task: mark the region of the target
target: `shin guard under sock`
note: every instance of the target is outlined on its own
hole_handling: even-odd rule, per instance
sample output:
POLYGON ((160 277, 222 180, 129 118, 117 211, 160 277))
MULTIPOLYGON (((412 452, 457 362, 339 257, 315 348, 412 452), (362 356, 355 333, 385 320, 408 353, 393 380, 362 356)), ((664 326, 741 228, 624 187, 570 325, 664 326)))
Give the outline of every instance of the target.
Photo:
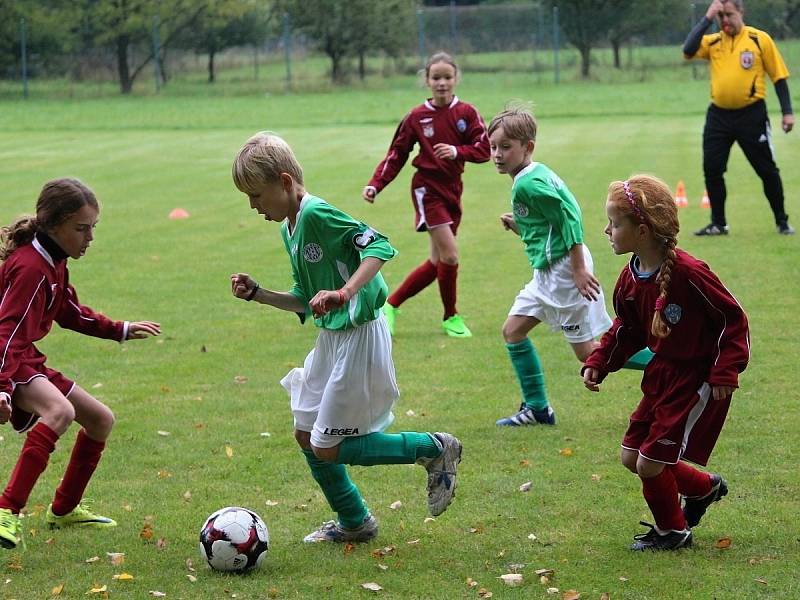
POLYGON ((643 493, 645 499, 655 520, 657 528, 663 531, 676 530, 680 531, 686 529, 686 522, 681 507, 676 480, 671 469, 665 467, 656 477, 645 478, 641 477, 643 493))
POLYGON ((55 448, 55 444, 59 437, 57 433, 40 420, 28 433, 8 484, 0 499, 0 508, 6 508, 17 514, 24 507, 37 480, 48 464, 50 455, 55 448))
POLYGON ((302 450, 310 469, 313 477, 320 487, 330 506, 336 513, 340 525, 347 529, 354 529, 361 526, 368 514, 368 510, 358 489, 350 479, 345 466, 341 464, 330 463, 317 458, 311 450, 302 450))
POLYGON ((537 353, 530 339, 526 338, 519 342, 506 344, 510 359, 520 385, 523 399, 525 406, 534 410, 539 411, 547 409, 548 403, 542 367, 537 353))
POLYGON ((420 458, 431 458, 439 456, 441 452, 440 448, 428 433, 406 432, 391 434, 377 432, 370 435, 345 438, 339 446, 339 451, 337 463, 344 464, 367 466, 386 464, 411 464, 420 458))
POLYGON ((58 516, 62 516, 70 512, 78 505, 91 478, 98 464, 105 446, 105 442, 91 439, 82 428, 78 433, 67 468, 61 483, 56 491, 51 511, 58 516))

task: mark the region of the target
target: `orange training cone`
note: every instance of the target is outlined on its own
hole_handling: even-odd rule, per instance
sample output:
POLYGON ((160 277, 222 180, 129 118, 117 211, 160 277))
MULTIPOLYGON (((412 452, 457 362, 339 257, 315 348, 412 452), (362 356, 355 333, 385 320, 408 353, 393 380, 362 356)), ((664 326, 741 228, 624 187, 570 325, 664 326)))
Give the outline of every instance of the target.
POLYGON ((710 202, 707 190, 704 190, 701 200, 700 204, 701 208, 710 208, 710 202))
POLYGON ((681 179, 676 186, 675 197, 675 203, 677 207, 684 207, 688 206, 688 200, 684 183, 681 179))
POLYGON ((189 212, 182 208, 174 208, 169 214, 169 219, 173 220, 177 220, 189 218, 189 212))

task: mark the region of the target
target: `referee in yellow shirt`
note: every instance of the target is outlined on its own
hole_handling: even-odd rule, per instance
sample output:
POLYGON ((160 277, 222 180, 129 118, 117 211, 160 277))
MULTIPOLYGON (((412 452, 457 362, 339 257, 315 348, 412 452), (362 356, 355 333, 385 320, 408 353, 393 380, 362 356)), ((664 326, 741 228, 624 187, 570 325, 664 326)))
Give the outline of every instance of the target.
POLYGON ((694 233, 701 236, 728 235, 725 213, 726 189, 724 178, 731 147, 736 141, 762 181, 765 194, 773 212, 778 233, 787 235, 795 233, 784 210, 784 193, 779 171, 774 160, 770 126, 765 99, 766 93, 764 74, 770 75, 783 113, 782 128, 787 134, 795 123, 787 80, 789 72, 773 40, 766 32, 745 25, 743 0, 713 0, 704 16, 688 35, 683 48, 685 58, 707 59, 710 64, 711 98, 703 134, 703 164, 705 183, 711 205, 711 223, 694 233), (715 18, 721 31, 705 35, 715 18))

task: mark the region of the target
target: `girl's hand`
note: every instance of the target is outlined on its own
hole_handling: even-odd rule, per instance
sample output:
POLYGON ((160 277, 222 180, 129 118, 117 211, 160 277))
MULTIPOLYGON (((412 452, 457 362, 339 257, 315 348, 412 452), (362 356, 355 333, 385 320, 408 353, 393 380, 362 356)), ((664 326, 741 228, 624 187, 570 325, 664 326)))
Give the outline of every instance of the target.
POLYGON ((737 388, 730 386, 711 386, 712 396, 715 401, 720 401, 731 395, 735 390, 737 388))
POLYGON ((438 159, 445 160, 454 160, 457 156, 457 151, 455 147, 449 144, 442 143, 438 143, 433 146, 434 154, 438 159))
POLYGON ((258 283, 245 273, 235 273, 230 276, 231 280, 231 287, 232 293, 235 297, 246 300, 252 300, 252 296, 258 288, 258 283))
POLYGON ((6 423, 10 418, 12 410, 11 407, 10 395, 6 392, 0 392, 0 424, 6 423))
POLYGON ((587 270, 575 271, 573 274, 573 279, 577 288, 583 297, 591 301, 595 301, 600 293, 600 283, 592 273, 587 270))
POLYGON ((375 198, 377 194, 377 191, 375 187, 370 185, 366 185, 362 191, 362 198, 366 201, 370 203, 374 203, 375 198))
POLYGON ((593 392, 600 392, 600 387, 597 381, 599 374, 598 370, 593 368, 586 368, 583 373, 583 380, 585 387, 589 390, 593 392))
POLYGON ((332 310, 336 309, 344 305, 350 299, 343 290, 321 290, 309 301, 309 305, 315 318, 320 318, 332 310))
POLYGON ((500 216, 500 220, 505 230, 509 230, 515 232, 513 233, 519 234, 518 228, 516 223, 514 220, 513 213, 505 213, 500 216))
POLYGON ((159 323, 148 321, 137 321, 133 322, 130 322, 128 326, 127 339, 143 339, 147 337, 159 335, 161 332, 159 323))

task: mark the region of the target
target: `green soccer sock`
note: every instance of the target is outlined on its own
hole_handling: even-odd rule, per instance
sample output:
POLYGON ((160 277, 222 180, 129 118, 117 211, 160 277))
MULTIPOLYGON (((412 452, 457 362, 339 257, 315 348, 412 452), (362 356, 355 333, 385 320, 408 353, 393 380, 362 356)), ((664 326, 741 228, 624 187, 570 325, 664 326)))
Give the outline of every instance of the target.
POLYGON ((441 455, 441 450, 429 433, 405 432, 391 434, 376 432, 369 435, 345 438, 339 446, 339 451, 337 463, 354 465, 369 466, 387 464, 410 464, 421 458, 433 458, 441 455))
POLYGON ((629 358, 627 362, 622 366, 625 368, 635 370, 641 370, 643 371, 655 354, 646 347, 629 358))
POLYGON ((506 344, 512 365, 519 381, 525 406, 537 411, 547 408, 548 403, 542 367, 537 353, 530 339, 526 338, 519 342, 506 344))
POLYGON ((368 510, 358 489, 351 480, 344 465, 327 462, 317 458, 311 450, 304 449, 303 452, 310 468, 313 477, 322 490, 330 506, 337 514, 338 520, 341 526, 347 529, 354 529, 362 525, 368 514, 368 510))

